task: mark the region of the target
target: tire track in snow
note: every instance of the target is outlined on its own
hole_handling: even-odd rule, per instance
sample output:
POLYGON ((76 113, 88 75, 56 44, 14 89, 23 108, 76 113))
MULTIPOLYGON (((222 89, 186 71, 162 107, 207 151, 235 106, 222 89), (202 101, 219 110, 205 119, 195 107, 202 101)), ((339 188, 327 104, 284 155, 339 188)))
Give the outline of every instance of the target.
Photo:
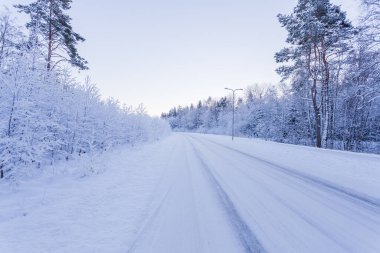
MULTIPOLYGON (((168 165, 160 176, 159 180, 155 186, 145 211, 142 215, 138 223, 139 229, 136 236, 126 252, 131 253, 135 251, 138 246, 138 243, 144 235, 154 221, 166 200, 172 187, 173 183, 172 181, 170 185, 166 190, 162 196, 158 201, 155 201, 155 197, 160 187, 162 187, 165 176, 168 172, 168 165)), ((178 144, 176 143, 173 147, 167 160, 167 165, 171 161, 173 157, 178 144)))
MULTIPOLYGON (((198 233, 196 233, 197 239, 198 237, 198 242, 200 242, 200 247, 203 248, 207 247, 207 245, 204 241, 204 234, 202 228, 201 230, 200 216, 198 208, 198 204, 196 200, 195 193, 194 181, 192 173, 188 155, 189 155, 188 151, 188 147, 186 144, 185 148, 186 154, 185 153, 186 165, 186 172, 188 177, 190 190, 191 198, 191 200, 193 204, 195 219, 195 221, 198 233)), ((205 251, 209 253, 209 250, 205 251)))
POLYGON ((212 184, 215 188, 221 202, 223 206, 229 215, 228 216, 241 242, 243 247, 247 253, 266 253, 263 247, 256 236, 241 216, 237 210, 233 202, 218 181, 208 165, 205 162, 198 150, 194 146, 191 142, 189 142, 196 156, 203 167, 206 174, 212 184))
MULTIPOLYGON (((334 193, 329 197, 333 196, 345 202, 337 204, 345 209, 349 209, 353 212, 358 212, 358 207, 362 210, 368 210, 372 212, 375 211, 368 208, 368 206, 358 205, 358 203, 354 201, 350 198, 347 198, 328 189, 318 187, 315 185, 309 183, 291 175, 285 174, 286 177, 283 177, 284 175, 283 171, 277 170, 273 170, 273 168, 269 168, 272 170, 265 170, 258 168, 257 172, 263 173, 267 176, 272 178, 292 188, 297 191, 305 192, 306 186, 309 193, 307 195, 308 197, 317 201, 327 207, 331 207, 328 201, 333 201, 330 197, 326 202, 326 197, 316 197, 319 195, 310 195, 310 193, 316 193, 316 191, 323 191, 327 194, 334 193), (271 174, 274 172, 276 174, 271 174)), ((238 168, 237 172, 238 171, 248 178, 257 183, 259 183, 249 174, 244 170, 238 168)), ((380 224, 378 220, 375 219, 371 216, 366 215, 366 218, 370 220, 375 223, 380 224)), ((193 139, 205 147, 209 147, 204 143, 197 139, 193 139)), ((346 213, 340 211, 340 209, 335 209, 335 211, 344 214, 346 213)), ((222 156, 217 152, 213 151, 214 154, 218 156, 222 156)), ((263 188, 267 188, 265 185, 261 184, 263 188)), ((250 157, 248 157, 250 161, 254 160, 250 157)), ((213 145, 220 146, 215 144, 213 145)), ((364 213, 361 214, 365 215, 364 213)))
POLYGON ((133 242, 129 248, 126 252, 129 253, 131 253, 135 251, 138 246, 138 243, 150 226, 154 221, 163 205, 164 204, 170 190, 168 190, 158 204, 153 210, 148 217, 146 217, 145 221, 142 225, 133 242))
MULTIPOLYGON (((236 172, 240 174, 242 176, 249 179, 257 185, 260 185, 260 188, 267 194, 277 201, 282 205, 288 209, 293 213, 299 218, 312 227, 317 230, 326 238, 332 241, 338 245, 346 252, 350 252, 350 248, 342 243, 341 243, 335 238, 334 234, 332 234, 326 229, 325 229, 316 222, 302 212, 298 210, 292 205, 288 203, 278 196, 272 192, 270 188, 265 184, 259 181, 243 170, 238 168, 239 167, 234 167, 236 168, 236 172)), ((197 140, 196 139, 197 142, 205 147, 207 147, 205 144, 197 140)), ((217 152, 209 150, 209 151, 214 153, 217 156, 221 156, 217 152)), ((286 185, 292 187, 291 183, 286 185)))
MULTIPOLYGON (((380 199, 366 195, 367 194, 360 193, 342 186, 339 186, 335 184, 319 178, 285 167, 245 152, 219 143, 208 139, 202 139, 213 144, 235 152, 265 164, 274 169, 281 172, 286 175, 303 181, 320 188, 333 192, 338 195, 343 196, 347 199, 351 200, 351 202, 355 203, 363 207, 362 203, 368 209, 377 213, 380 213, 380 199)), ((201 142, 200 140, 192 136, 190 137, 197 141, 201 142)))

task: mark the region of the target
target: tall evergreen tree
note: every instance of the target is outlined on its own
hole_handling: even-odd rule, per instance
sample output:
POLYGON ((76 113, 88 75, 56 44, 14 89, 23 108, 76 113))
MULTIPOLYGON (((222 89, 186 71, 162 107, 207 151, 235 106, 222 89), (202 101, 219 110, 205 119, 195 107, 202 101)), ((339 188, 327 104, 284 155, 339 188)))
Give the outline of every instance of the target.
POLYGON ((279 20, 282 25, 289 32, 286 42, 292 45, 283 49, 275 55, 276 61, 280 63, 291 63, 281 67, 277 71, 285 78, 293 77, 307 73, 307 79, 305 84, 310 86, 309 96, 311 100, 314 113, 316 131, 316 147, 327 147, 328 129, 331 129, 333 103, 333 98, 331 86, 332 66, 334 60, 338 54, 347 49, 345 39, 349 38, 352 31, 352 27, 350 23, 346 18, 346 14, 340 10, 338 6, 331 4, 329 0, 299 0, 297 5, 291 15, 279 15, 279 20))
POLYGON ((30 22, 27 23, 27 27, 35 37, 42 44, 46 46, 46 53, 47 69, 51 70, 61 62, 67 62, 76 67, 82 70, 88 69, 86 60, 79 55, 76 47, 78 42, 83 42, 85 39, 77 33, 74 32, 71 23, 71 17, 64 12, 70 9, 72 0, 38 0, 27 5, 15 5, 15 8, 19 9, 19 11, 30 15, 30 22))

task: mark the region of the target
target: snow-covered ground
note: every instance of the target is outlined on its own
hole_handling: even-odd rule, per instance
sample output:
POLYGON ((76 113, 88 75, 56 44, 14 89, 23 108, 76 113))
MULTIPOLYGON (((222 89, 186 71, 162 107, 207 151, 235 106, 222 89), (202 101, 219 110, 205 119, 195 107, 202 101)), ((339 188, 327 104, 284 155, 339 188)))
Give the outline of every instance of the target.
MULTIPOLYGON (((83 173, 75 173, 75 169, 68 168, 61 176, 45 176, 13 188, 0 184, 0 252, 160 252, 164 253, 195 252, 291 252, 335 252, 380 252, 380 156, 318 149, 249 139, 237 138, 233 142, 226 136, 177 133, 160 142, 144 146, 134 150, 126 148, 109 152, 97 158, 93 168, 103 173, 82 177, 83 173)), ((84 164, 76 162, 72 167, 80 167, 84 164)), ((63 170, 57 166, 55 174, 63 170)))

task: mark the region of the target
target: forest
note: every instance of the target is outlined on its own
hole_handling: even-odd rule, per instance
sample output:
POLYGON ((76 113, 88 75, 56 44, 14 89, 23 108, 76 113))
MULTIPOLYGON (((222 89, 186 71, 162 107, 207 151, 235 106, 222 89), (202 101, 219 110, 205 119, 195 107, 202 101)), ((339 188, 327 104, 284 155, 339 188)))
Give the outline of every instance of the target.
POLYGON ((279 25, 286 29, 288 35, 286 41, 288 47, 279 50, 274 57, 279 66, 277 72, 282 78, 281 84, 247 86, 234 105, 231 96, 201 100, 195 105, 174 107, 168 112, 162 114, 162 118, 167 119, 174 130, 221 134, 231 134, 233 108, 235 112, 235 133, 240 136, 261 138, 280 142, 351 151, 380 153, 380 2, 376 0, 362 0, 362 11, 358 25, 354 26, 340 7, 327 0, 317 1, 299 0, 292 14, 278 14, 279 25))
POLYGON ((121 104, 115 98, 102 99, 99 90, 89 77, 81 83, 71 73, 75 71, 88 69, 88 62, 78 54, 77 44, 84 42, 84 38, 74 31, 71 25, 71 18, 66 12, 71 8, 70 1, 49 1, 39 0, 28 5, 15 5, 15 9, 30 16, 30 20, 26 25, 26 29, 18 25, 8 9, 4 9, 0 14, 0 178, 16 180, 22 177, 38 173, 42 167, 53 164, 61 160, 70 160, 87 153, 97 153, 105 151, 115 146, 124 144, 133 145, 158 139, 170 133, 169 125, 163 120, 148 116, 143 105, 133 107, 121 104))

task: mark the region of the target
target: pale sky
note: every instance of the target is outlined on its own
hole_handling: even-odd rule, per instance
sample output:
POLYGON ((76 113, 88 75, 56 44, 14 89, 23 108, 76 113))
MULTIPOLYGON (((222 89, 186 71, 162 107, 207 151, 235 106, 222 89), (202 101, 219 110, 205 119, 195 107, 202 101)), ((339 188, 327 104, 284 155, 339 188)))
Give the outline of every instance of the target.
MULTIPOLYGON (((278 83, 280 79, 275 72, 276 64, 273 57, 285 44, 286 32, 279 24, 276 17, 277 13, 290 13, 298 0, 267 0, 263 1, 247 0, 118 0, 99 1, 89 0, 74 0, 71 12, 73 29, 87 39, 79 48, 79 53, 89 61, 90 70, 77 74, 82 80, 87 74, 95 82, 104 98, 111 96, 128 105, 144 103, 150 115, 158 115, 174 106, 194 103, 209 96, 216 97, 226 95, 225 87, 238 88, 257 83, 278 83)), ((359 0, 332 0, 332 2, 341 6, 351 20, 355 19, 359 12, 359 0)), ((29 0, 1 0, 2 4, 9 7, 14 4, 33 2, 29 0)))

